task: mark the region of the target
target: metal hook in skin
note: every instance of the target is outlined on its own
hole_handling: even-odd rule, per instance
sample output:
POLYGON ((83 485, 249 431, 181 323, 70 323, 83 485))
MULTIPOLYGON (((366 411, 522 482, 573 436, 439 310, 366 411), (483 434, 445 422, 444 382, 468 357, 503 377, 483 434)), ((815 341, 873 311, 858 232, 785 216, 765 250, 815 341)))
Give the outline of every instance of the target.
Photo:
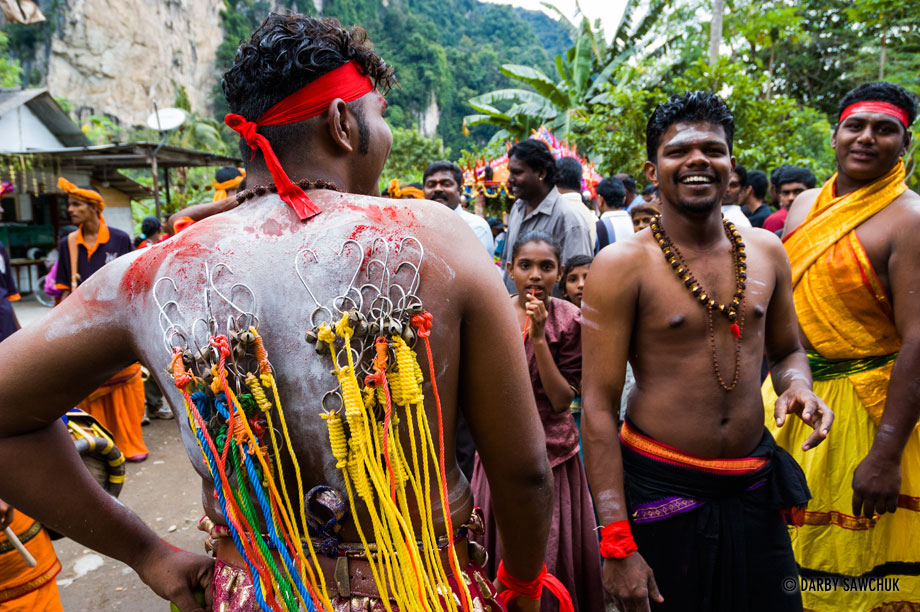
POLYGON ((181 309, 177 301, 173 299, 165 302, 161 302, 158 292, 158 288, 163 280, 172 284, 174 292, 178 296, 178 287, 174 279, 168 276, 164 276, 157 280, 154 285, 152 291, 152 295, 158 309, 158 323, 164 335, 173 327, 178 327, 178 325, 168 314, 167 309, 171 304, 175 307, 177 314, 181 315, 181 309))
MULTIPOLYGON (((409 241, 413 242, 417 245, 419 252, 419 258, 417 263, 412 267, 416 273, 414 280, 414 285, 410 286, 409 294, 415 294, 420 284, 420 270, 424 257, 424 248, 421 242, 413 236, 406 236, 398 243, 397 252, 401 254, 403 252, 404 246, 409 241)), ((396 269, 393 276, 403 264, 410 265, 409 262, 402 262, 396 269)))
POLYGON ((378 237, 373 240, 371 247, 370 258, 366 265, 367 280, 370 281, 371 266, 375 262, 381 266, 381 281, 379 287, 380 294, 388 291, 384 288, 389 286, 389 275, 387 267, 389 263, 389 245, 385 238, 378 237), (373 256, 376 250, 378 242, 382 242, 385 256, 383 260, 373 256))
POLYGON ((345 247, 351 244, 355 245, 360 256, 357 265, 345 291, 333 300, 332 306, 340 315, 344 310, 344 303, 347 299, 359 312, 363 309, 363 297, 360 290, 355 284, 359 274, 364 264, 364 252, 363 248, 359 242, 353 239, 348 239, 343 244, 336 256, 342 258, 345 253, 345 247), (353 292, 357 296, 357 301, 348 295, 353 292), (338 305, 341 299, 343 306, 341 309, 338 305))
MULTIPOLYGON (((233 346, 231 346, 230 355, 230 369, 233 375, 237 396, 241 395, 241 379, 243 376, 239 367, 238 366, 236 357, 233 346)), ((229 342, 231 338, 231 332, 236 330, 232 328, 235 327, 236 323, 232 314, 228 315, 226 327, 226 336, 229 342)))
POLYGON ((226 263, 220 262, 213 267, 208 275, 207 283, 211 289, 233 309, 243 315, 254 316, 253 313, 256 307, 255 302, 255 293, 245 284, 241 282, 237 282, 230 287, 229 295, 224 295, 217 287, 214 280, 218 273, 219 269, 224 268, 232 275, 234 274, 232 268, 226 263), (232 299, 233 291, 238 288, 244 289, 251 299, 250 310, 245 310, 239 307, 232 299))
POLYGON ((317 308, 323 308, 319 301, 308 285, 300 271, 300 267, 298 264, 301 258, 301 254, 306 253, 312 255, 313 261, 315 263, 319 263, 316 253, 313 249, 305 247, 299 250, 295 255, 295 260, 294 264, 295 272, 317 308))

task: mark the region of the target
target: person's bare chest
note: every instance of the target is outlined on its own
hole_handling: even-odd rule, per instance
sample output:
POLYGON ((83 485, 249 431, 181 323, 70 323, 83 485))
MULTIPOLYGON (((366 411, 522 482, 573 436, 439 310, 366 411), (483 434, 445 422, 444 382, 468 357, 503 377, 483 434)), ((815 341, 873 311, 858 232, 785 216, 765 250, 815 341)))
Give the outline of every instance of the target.
POLYGON ((876 214, 858 226, 855 230, 856 236, 870 263, 874 272, 887 295, 891 295, 890 279, 888 269, 888 263, 892 253, 893 236, 897 217, 896 211, 886 209, 876 214))
POLYGON ((648 272, 642 281, 639 294, 636 339, 648 341, 648 346, 657 346, 669 352, 676 346, 708 348, 708 339, 714 338, 719 346, 732 343, 731 323, 736 323, 743 339, 754 337, 762 339, 766 312, 775 286, 774 268, 763 253, 749 246, 745 247, 745 261, 739 265, 728 246, 705 253, 681 251, 680 267, 675 269, 666 262, 663 254, 650 253, 648 272), (728 316, 733 306, 737 315, 733 317, 728 316), (686 278, 678 272, 685 269, 689 274, 686 278), (696 287, 701 288, 697 294, 693 293, 696 287))

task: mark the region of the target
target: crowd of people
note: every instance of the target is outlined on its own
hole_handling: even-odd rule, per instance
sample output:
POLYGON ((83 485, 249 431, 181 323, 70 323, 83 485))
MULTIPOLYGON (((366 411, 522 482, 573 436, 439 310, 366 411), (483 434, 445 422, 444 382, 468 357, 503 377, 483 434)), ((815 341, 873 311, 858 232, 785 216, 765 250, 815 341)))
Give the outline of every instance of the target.
MULTIPOLYGON (((578 160, 554 157, 543 141, 524 139, 508 149, 508 186, 515 199, 505 219, 484 218, 466 210, 462 170, 450 161, 431 160, 419 185, 390 184, 386 198, 376 195, 391 136, 383 115, 393 70, 372 52, 361 29, 344 29, 334 20, 272 14, 240 49, 222 84, 247 165, 218 172, 214 200, 144 224, 137 241, 104 223, 102 195, 60 179, 75 231, 61 239, 56 277, 61 302, 47 318, 18 332, 13 322, 0 348, 0 495, 17 509, 15 530, 41 523, 132 566, 146 584, 181 610, 414 610, 603 611, 608 600, 620 611, 920 611, 920 390, 919 197, 907 187, 905 163, 918 100, 898 84, 859 84, 841 99, 833 135, 838 170, 819 186, 811 170, 793 166, 750 171, 735 162, 733 113, 718 95, 700 91, 670 98, 649 116, 642 190, 631 175, 610 173, 587 202, 578 160), (143 419, 176 417, 189 458, 200 475, 210 557, 174 549, 88 478, 58 417, 76 404, 108 427, 128 460, 144 460, 143 419), (267 461, 252 481, 228 471, 237 454, 267 461), (233 277, 219 291, 218 273, 233 277)), ((14 552, 0 552, 0 609, 54 610, 56 561, 28 571, 14 552)), ((4 273, 0 299, 19 296, 4 273)))

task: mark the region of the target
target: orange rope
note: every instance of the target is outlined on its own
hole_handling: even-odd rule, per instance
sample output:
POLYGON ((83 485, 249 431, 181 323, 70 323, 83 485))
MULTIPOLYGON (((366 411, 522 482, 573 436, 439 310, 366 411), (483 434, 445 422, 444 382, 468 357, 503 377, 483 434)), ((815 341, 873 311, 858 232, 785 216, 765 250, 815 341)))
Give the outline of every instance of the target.
MULTIPOLYGON (((412 316, 411 323, 417 330, 417 335, 423 338, 425 345, 428 359, 430 378, 436 406, 438 425, 439 455, 439 465, 442 477, 442 503, 445 519, 446 534, 448 539, 450 565, 459 586, 463 586, 462 575, 454 550, 452 519, 449 503, 444 443, 443 414, 436 381, 432 352, 429 339, 433 322, 433 315, 427 311, 422 314, 412 316)), ((469 612, 467 598, 462 598, 463 612, 469 612)))

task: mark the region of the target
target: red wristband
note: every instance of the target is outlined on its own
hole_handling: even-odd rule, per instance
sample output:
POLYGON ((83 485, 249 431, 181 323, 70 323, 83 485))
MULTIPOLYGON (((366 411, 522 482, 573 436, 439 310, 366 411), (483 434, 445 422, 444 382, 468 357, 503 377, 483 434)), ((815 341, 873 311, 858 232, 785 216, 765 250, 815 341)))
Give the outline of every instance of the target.
POLYGON ((601 556, 605 558, 623 559, 627 557, 638 550, 632 536, 630 526, 628 520, 620 520, 612 523, 602 528, 601 533, 602 537, 600 547, 601 556))
POLYGON ((520 581, 509 574, 505 568, 502 560, 499 564, 497 575, 498 581, 508 589, 497 596, 504 605, 516 597, 520 596, 537 601, 540 597, 544 586, 559 600, 559 612, 575 612, 571 597, 565 588, 556 577, 548 573, 545 564, 540 573, 533 581, 520 581))

